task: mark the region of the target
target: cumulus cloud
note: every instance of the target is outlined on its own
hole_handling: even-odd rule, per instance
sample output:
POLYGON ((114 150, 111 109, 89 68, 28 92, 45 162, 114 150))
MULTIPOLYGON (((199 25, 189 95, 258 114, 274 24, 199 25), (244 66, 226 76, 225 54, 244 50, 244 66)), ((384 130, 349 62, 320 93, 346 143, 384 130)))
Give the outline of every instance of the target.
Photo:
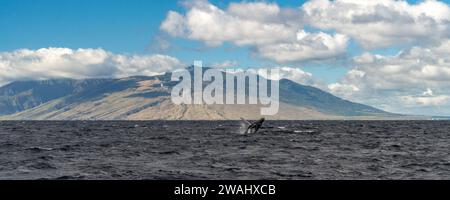
POLYGON ((441 95, 437 96, 402 96, 401 99, 406 107, 407 107, 414 106, 412 107, 421 106, 439 106, 448 103, 450 96, 446 95, 441 95))
POLYGON ((318 33, 306 33, 303 29, 303 22, 301 13, 299 9, 283 8, 274 3, 254 2, 230 3, 227 9, 224 10, 217 7, 205 0, 195 0, 186 5, 187 11, 184 15, 174 11, 170 11, 167 15, 166 19, 161 24, 160 29, 175 37, 179 37, 201 41, 210 46, 218 46, 226 42, 230 42, 238 46, 250 46, 255 48, 257 53, 261 56, 279 62, 289 62, 302 61, 312 59, 326 59, 335 57, 345 52, 348 38, 341 34, 330 35, 322 32, 318 33))
POLYGON ((186 13, 180 13, 173 11, 168 12, 166 19, 161 24, 160 29, 172 36, 201 41, 210 46, 219 46, 225 42, 229 42, 238 46, 252 46, 257 54, 263 57, 280 63, 301 61, 330 59, 344 54, 350 38, 354 39, 366 49, 384 48, 396 45, 421 44, 425 45, 438 43, 444 38, 450 38, 450 7, 442 2, 429 0, 414 4, 404 1, 382 0, 378 1, 364 0, 310 0, 298 8, 283 8, 275 3, 259 2, 250 2, 230 3, 227 8, 221 9, 205 0, 193 0, 186 4, 186 13), (323 32, 306 33, 304 29, 305 25, 312 26, 321 30, 338 32, 334 34, 323 32))
POLYGON ((135 75, 154 75, 178 68, 184 65, 177 59, 169 56, 156 54, 157 55, 124 55, 116 54, 100 49, 82 49, 54 48, 43 48, 36 50, 22 49, 10 52, 0 52, 0 84, 18 80, 40 79, 59 78, 73 78, 77 79, 82 78, 107 77, 121 77, 135 75))
POLYGON ((354 58, 354 68, 347 73, 345 77, 337 83, 331 84, 328 87, 330 91, 342 97, 375 105, 389 105, 396 110, 412 106, 450 106, 450 100, 447 94, 450 94, 450 60, 447 55, 450 55, 450 40, 446 40, 439 45, 430 48, 420 47, 413 47, 394 56, 384 56, 367 53, 354 58))
POLYGON ((427 88, 427 90, 423 92, 423 96, 433 96, 434 92, 429 88, 427 88))
POLYGON ((211 64, 212 69, 213 68, 219 68, 217 69, 224 68, 231 68, 238 67, 239 63, 237 61, 233 60, 226 60, 222 62, 218 62, 211 64))
POLYGON ((339 55, 345 54, 347 46, 348 38, 347 36, 340 34, 330 35, 322 32, 316 33, 308 33, 303 30, 297 33, 297 40, 292 42, 271 44, 259 47, 256 51, 264 57, 281 63, 286 62, 291 62, 305 60, 320 60, 327 59, 335 57, 339 55))
POLYGON ((306 22, 320 29, 335 30, 340 33, 345 34, 354 38, 365 48, 376 48, 409 43, 421 43, 438 42, 443 38, 448 38, 450 34, 450 7, 446 4, 442 2, 432 0, 428 0, 415 4, 411 4, 405 1, 381 0, 374 1, 370 0, 337 0, 333 1, 325 0, 314 0, 304 3, 302 9, 306 22))
POLYGON ((298 26, 292 24, 284 23, 282 11, 276 4, 256 3, 232 3, 227 10, 223 10, 215 6, 204 0, 196 0, 189 4, 187 13, 183 15, 173 11, 169 12, 166 19, 162 23, 160 28, 173 36, 185 37, 189 39, 198 40, 202 41, 212 46, 216 46, 221 44, 227 40, 241 46, 246 45, 264 44, 276 42, 285 41, 295 36, 298 26))
POLYGON ((288 79, 301 84, 323 88, 323 84, 317 79, 311 73, 303 71, 302 69, 294 67, 282 66, 280 67, 273 67, 270 69, 278 69, 279 74, 274 74, 269 70, 265 68, 262 68, 254 69, 258 74, 259 75, 263 77, 268 79, 275 80, 288 79))
POLYGON ((176 58, 170 56, 157 54, 156 55, 142 56, 136 56, 116 55, 112 57, 112 61, 119 71, 116 75, 120 77, 136 75, 142 75, 151 76, 161 74, 166 72, 171 71, 185 67, 183 63, 176 58))

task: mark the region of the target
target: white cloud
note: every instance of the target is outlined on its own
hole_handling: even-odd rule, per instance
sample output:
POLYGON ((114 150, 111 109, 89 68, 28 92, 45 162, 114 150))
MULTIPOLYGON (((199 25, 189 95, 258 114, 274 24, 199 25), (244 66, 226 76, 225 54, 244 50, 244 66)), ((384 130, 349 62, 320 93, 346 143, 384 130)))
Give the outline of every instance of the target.
POLYGON ((269 79, 274 80, 288 79, 301 84, 311 86, 322 88, 323 88, 323 84, 313 76, 313 74, 306 72, 299 68, 293 67, 282 66, 280 67, 270 68, 273 69, 277 69, 279 70, 279 74, 274 74, 264 68, 255 69, 256 72, 261 76, 269 79), (269 72, 270 74, 267 73, 269 72))
POLYGON ((282 17, 281 15, 283 14, 282 10, 277 4, 273 4, 262 2, 248 2, 244 3, 231 3, 228 8, 228 12, 230 15, 239 17, 243 19, 253 20, 257 21, 266 22, 274 22, 278 21, 283 18, 282 17), (251 12, 248 11, 253 11, 251 12))
POLYGON ((224 10, 217 7, 205 0, 193 0, 187 7, 187 11, 185 15, 172 11, 168 12, 166 19, 161 24, 160 29, 175 37, 179 37, 201 41, 210 46, 218 46, 226 42, 230 42, 238 46, 250 46, 255 48, 257 53, 261 56, 279 62, 291 62, 308 60, 313 59, 325 59, 332 58, 344 53, 346 49, 348 38, 341 34, 330 35, 322 32, 318 33, 306 33, 303 28, 300 9, 282 8, 273 3, 256 2, 230 3, 227 9, 224 10))
POLYGON ((131 56, 116 54, 100 49, 76 49, 76 50, 65 48, 43 48, 36 50, 23 49, 10 52, 0 52, 0 83, 3 84, 11 81, 33 79, 66 78, 73 78, 78 79, 83 78, 106 77, 119 77, 135 75, 154 75, 178 68, 184 66, 178 59, 164 55, 145 55, 141 56, 135 55, 131 56))
POLYGON ((231 68, 238 67, 238 62, 233 60, 224 60, 226 61, 214 63, 210 66, 213 68, 231 68))
POLYGON ((186 28, 185 19, 182 15, 178 13, 173 11, 169 11, 166 18, 162 24, 161 23, 160 29, 161 29, 167 32, 171 35, 176 36, 181 36, 185 35, 187 31, 186 28))
POLYGON ((347 97, 350 95, 351 95, 356 92, 360 91, 360 90, 356 85, 350 84, 333 83, 328 86, 328 89, 332 91, 332 92, 336 94, 340 94, 340 96, 344 96, 347 97))
POLYGON ((259 56, 281 63, 314 60, 332 59, 345 54, 350 37, 354 39, 366 49, 390 47, 394 45, 407 45, 411 44, 426 46, 435 44, 450 36, 450 7, 445 3, 432 0, 428 0, 413 4, 406 1, 381 0, 377 1, 367 0, 311 0, 296 8, 281 7, 275 3, 259 2, 248 2, 230 3, 224 10, 204 0, 193 0, 186 4, 186 13, 182 14, 171 10, 161 25, 160 29, 175 37, 201 41, 210 46, 219 46, 225 42, 229 42, 238 46, 251 46, 259 56), (308 33, 303 29, 306 24, 322 30, 322 32, 308 33), (335 31, 335 34, 330 34, 326 31, 335 31))
POLYGON ((380 105, 391 105, 389 109, 402 112, 407 112, 407 108, 413 106, 450 106, 449 96, 450 92, 450 60, 447 55, 450 55, 450 40, 446 40, 439 45, 430 48, 418 47, 413 47, 394 56, 383 56, 366 53, 358 57, 354 58, 354 68, 348 72, 346 76, 337 83, 328 85, 328 88, 331 92, 345 98, 377 106, 380 105))
POLYGON ((347 46, 348 39, 345 35, 339 34, 332 35, 326 34, 322 32, 316 33, 308 33, 304 31, 300 31, 297 35, 297 40, 292 42, 272 44, 259 47, 256 51, 264 57, 281 63, 286 62, 290 62, 306 60, 319 60, 333 58, 340 55, 345 54, 347 46))
POLYGON ((422 95, 424 96, 431 97, 429 96, 433 96, 434 93, 430 88, 426 88, 428 89, 424 92, 423 93, 422 95))
POLYGON ((173 11, 168 12, 167 18, 162 23, 160 28, 173 36, 185 37, 190 39, 203 41, 209 45, 216 46, 221 44, 226 41, 230 41, 240 46, 245 45, 265 44, 284 41, 295 36, 298 27, 280 22, 272 18, 281 18, 281 10, 276 4, 254 3, 232 3, 228 10, 223 10, 203 0, 197 0, 189 6, 186 16, 173 11), (256 10, 248 10, 253 7, 256 10), (264 15, 267 11, 268 15, 264 15))
POLYGON ((421 106, 439 106, 449 103, 450 97, 450 96, 446 95, 440 95, 438 96, 402 96, 401 99, 406 107, 407 107, 414 106, 412 107, 421 106))
POLYGON ((450 7, 445 3, 432 0, 428 0, 415 4, 410 4, 405 1, 381 0, 337 0, 333 1, 325 0, 313 0, 305 3, 302 7, 304 18, 308 23, 318 28, 328 30, 335 30, 340 33, 345 34, 354 38, 365 48, 371 48, 386 47, 397 44, 439 42, 443 38, 448 38, 450 34, 450 7))
POLYGON ((183 63, 176 58, 170 56, 157 54, 156 55, 142 56, 136 56, 114 55, 111 59, 119 71, 116 75, 123 77, 125 76, 140 75, 152 76, 175 70, 181 68, 185 67, 183 63))

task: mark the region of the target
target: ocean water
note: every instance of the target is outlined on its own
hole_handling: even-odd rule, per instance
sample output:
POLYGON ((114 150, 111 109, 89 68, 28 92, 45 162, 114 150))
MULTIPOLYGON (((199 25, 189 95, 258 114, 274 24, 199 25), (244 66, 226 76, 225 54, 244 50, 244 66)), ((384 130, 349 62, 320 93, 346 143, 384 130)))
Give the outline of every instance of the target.
POLYGON ((55 122, 9 121, 0 123, 0 179, 157 179, 192 179, 196 180, 211 179, 338 179, 450 179, 450 121, 268 121, 258 134, 249 135, 241 134, 241 123, 237 121, 154 121, 131 122, 127 121, 73 121, 55 122))

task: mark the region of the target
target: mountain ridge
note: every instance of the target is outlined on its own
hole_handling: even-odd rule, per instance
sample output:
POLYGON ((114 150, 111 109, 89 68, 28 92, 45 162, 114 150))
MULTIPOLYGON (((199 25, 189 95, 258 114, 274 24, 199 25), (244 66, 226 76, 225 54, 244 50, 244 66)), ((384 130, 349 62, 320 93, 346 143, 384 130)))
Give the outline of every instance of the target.
MULTIPOLYGON (((0 88, 0 119, 5 120, 161 120, 236 120, 242 117, 249 119, 256 119, 260 117, 259 110, 263 105, 174 105, 170 98, 171 88, 179 82, 170 81, 171 73, 157 76, 135 76, 123 78, 103 78, 74 80, 76 79, 58 79, 35 81, 21 81, 10 83, 0 88)), ((270 119, 293 120, 358 119, 369 119, 400 118, 401 115, 392 114, 373 107, 345 100, 314 87, 302 85, 287 79, 281 79, 280 84, 280 110, 278 115, 266 117, 270 119)))

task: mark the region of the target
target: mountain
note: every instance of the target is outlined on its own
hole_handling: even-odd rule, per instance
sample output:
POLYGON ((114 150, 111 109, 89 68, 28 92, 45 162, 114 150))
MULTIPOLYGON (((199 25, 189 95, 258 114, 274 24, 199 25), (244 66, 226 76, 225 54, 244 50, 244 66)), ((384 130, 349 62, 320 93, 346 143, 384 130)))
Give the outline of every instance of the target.
MULTIPOLYGON (((5 120, 155 120, 159 119, 176 120, 209 120, 238 119, 242 117, 249 119, 260 118, 260 105, 176 105, 171 102, 171 88, 178 83, 170 80, 171 74, 167 73, 163 75, 150 77, 144 76, 138 76, 115 79, 111 78, 78 80, 66 79, 35 81, 20 81, 11 83, 0 88, 0 119, 5 120)), ((393 114, 365 105, 352 102, 339 98, 317 88, 302 85, 283 78, 280 82, 280 109, 278 115, 267 117, 271 119, 301 120, 306 119, 375 119, 395 118, 401 116, 393 114)))

